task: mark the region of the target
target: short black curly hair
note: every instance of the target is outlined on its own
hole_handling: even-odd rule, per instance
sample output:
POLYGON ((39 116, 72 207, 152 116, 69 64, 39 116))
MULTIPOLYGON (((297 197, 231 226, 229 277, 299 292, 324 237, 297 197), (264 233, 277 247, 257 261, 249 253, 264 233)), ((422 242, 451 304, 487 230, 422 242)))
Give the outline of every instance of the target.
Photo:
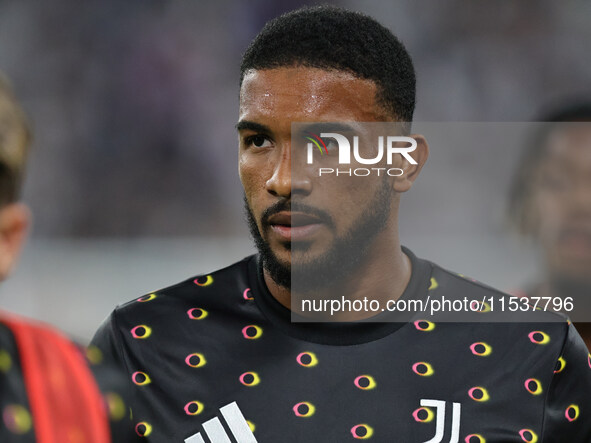
POLYGON ((544 113, 536 120, 541 123, 545 122, 546 124, 538 126, 530 136, 519 162, 516 173, 509 188, 508 209, 509 217, 521 234, 531 234, 532 222, 528 204, 534 189, 533 184, 533 177, 541 162, 548 153, 548 139, 551 133, 559 127, 569 123, 586 122, 591 122, 591 101, 579 101, 555 108, 544 113))
POLYGON ((385 27, 369 16, 334 6, 326 6, 304 7, 290 12, 269 21, 251 43, 243 56, 240 71, 240 86, 248 70, 271 69, 281 67, 301 66, 350 72, 357 77, 375 82, 378 88, 376 100, 388 112, 403 122, 411 122, 415 108, 416 80, 412 60, 402 43, 385 27))

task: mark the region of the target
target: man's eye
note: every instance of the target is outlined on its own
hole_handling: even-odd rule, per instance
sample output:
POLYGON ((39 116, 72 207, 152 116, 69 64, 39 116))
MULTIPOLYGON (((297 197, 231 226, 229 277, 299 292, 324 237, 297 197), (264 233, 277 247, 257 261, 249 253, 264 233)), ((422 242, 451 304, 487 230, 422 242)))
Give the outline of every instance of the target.
POLYGON ((270 146, 272 144, 271 143, 267 137, 263 135, 256 135, 248 137, 245 140, 247 146, 252 146, 257 148, 261 148, 270 146))

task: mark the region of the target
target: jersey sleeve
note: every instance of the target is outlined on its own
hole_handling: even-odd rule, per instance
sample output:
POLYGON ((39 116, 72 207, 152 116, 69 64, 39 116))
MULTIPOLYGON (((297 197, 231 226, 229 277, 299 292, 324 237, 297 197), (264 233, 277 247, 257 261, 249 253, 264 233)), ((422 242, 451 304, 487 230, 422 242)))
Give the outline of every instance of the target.
POLYGON ((131 396, 131 392, 130 385, 122 371, 110 364, 101 362, 91 363, 90 366, 102 396, 106 405, 111 433, 111 438, 113 442, 138 442, 139 438, 134 430, 130 415, 130 405, 129 400, 131 396))
POLYGON ((113 311, 104 321, 98 329, 91 341, 89 348, 91 354, 96 352, 96 358, 121 369, 123 372, 128 373, 127 368, 121 348, 120 335, 116 317, 116 311, 113 311))
POLYGON ((572 443, 586 443, 591 442, 591 357, 582 339, 572 324, 569 323, 567 336, 554 370, 554 374, 546 398, 542 441, 546 442, 565 441, 572 443))
POLYGON ((129 401, 132 395, 133 389, 129 380, 127 368, 124 362, 123 354, 120 350, 119 335, 115 310, 102 324, 95 334, 87 350, 87 356, 90 361, 92 369, 109 410, 109 418, 112 432, 113 442, 140 442, 139 438, 134 431, 131 423, 129 401))

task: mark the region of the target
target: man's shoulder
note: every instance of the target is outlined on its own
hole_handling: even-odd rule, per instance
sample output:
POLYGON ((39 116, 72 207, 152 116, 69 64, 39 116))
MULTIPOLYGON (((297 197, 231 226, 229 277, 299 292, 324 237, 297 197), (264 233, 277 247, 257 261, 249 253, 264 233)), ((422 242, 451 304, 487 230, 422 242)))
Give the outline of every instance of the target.
POLYGON ((532 300, 511 295, 465 275, 448 270, 436 264, 432 264, 428 294, 428 301, 439 310, 430 315, 424 315, 421 319, 414 322, 415 327, 421 334, 433 332, 433 343, 439 345, 443 342, 459 343, 461 348, 468 349, 467 358, 488 356, 494 349, 495 355, 502 355, 519 365, 519 361, 531 359, 552 372, 560 356, 571 342, 577 342, 577 347, 581 341, 567 316, 535 304, 532 300))
POLYGON ((133 362, 129 360, 131 355, 143 355, 153 352, 156 359, 162 354, 179 348, 179 343, 186 343, 191 337, 200 337, 205 341, 209 341, 204 337, 210 337, 212 343, 224 335, 228 319, 249 324, 260 320, 260 313, 250 294, 250 286, 256 276, 256 256, 250 256, 238 262, 219 270, 194 276, 174 285, 143 295, 117 307, 105 320, 94 335, 91 343, 98 348, 107 359, 127 368, 133 366, 133 362))
POLYGON ((167 309, 176 309, 182 305, 193 304, 197 302, 202 306, 218 306, 226 304, 228 300, 227 294, 241 295, 248 289, 250 284, 249 267, 252 268, 252 263, 257 257, 252 255, 223 268, 207 273, 197 274, 175 284, 142 295, 116 307, 112 314, 120 318, 123 317, 132 316, 139 311, 143 313, 151 311, 164 315, 167 309))
POLYGON ((432 266, 431 283, 430 290, 436 289, 440 292, 449 293, 454 293, 458 296, 462 296, 467 295, 475 298, 479 296, 507 296, 508 294, 503 291, 464 274, 450 270, 433 262, 430 262, 432 266))
POLYGON ((454 313, 461 314, 459 321, 469 321, 473 317, 473 321, 480 322, 541 323, 565 324, 570 322, 566 314, 552 310, 553 306, 543 301, 507 293, 468 276, 448 270, 431 262, 432 269, 428 294, 431 301, 441 301, 441 312, 445 314, 454 313), (444 304, 444 300, 449 304, 444 304))

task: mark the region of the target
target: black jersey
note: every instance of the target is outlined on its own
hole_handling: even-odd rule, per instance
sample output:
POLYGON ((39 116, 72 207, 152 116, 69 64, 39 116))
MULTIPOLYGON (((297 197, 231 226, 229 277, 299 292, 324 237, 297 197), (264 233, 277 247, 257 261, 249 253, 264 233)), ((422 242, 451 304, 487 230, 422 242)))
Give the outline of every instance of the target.
MULTIPOLYGON (((404 323, 291 323, 289 310, 278 303, 265 286, 257 255, 216 272, 196 277, 117 307, 98 332, 92 342, 125 369, 134 385, 133 413, 137 432, 149 441, 200 443, 352 442, 359 439, 374 442, 591 442, 591 360, 583 342, 568 321, 556 321, 556 314, 537 313, 541 323, 449 323, 418 318, 404 323)), ((424 298, 436 293, 450 297, 500 294, 496 291, 447 271, 404 250, 412 262, 412 277, 402 298, 424 298)))

